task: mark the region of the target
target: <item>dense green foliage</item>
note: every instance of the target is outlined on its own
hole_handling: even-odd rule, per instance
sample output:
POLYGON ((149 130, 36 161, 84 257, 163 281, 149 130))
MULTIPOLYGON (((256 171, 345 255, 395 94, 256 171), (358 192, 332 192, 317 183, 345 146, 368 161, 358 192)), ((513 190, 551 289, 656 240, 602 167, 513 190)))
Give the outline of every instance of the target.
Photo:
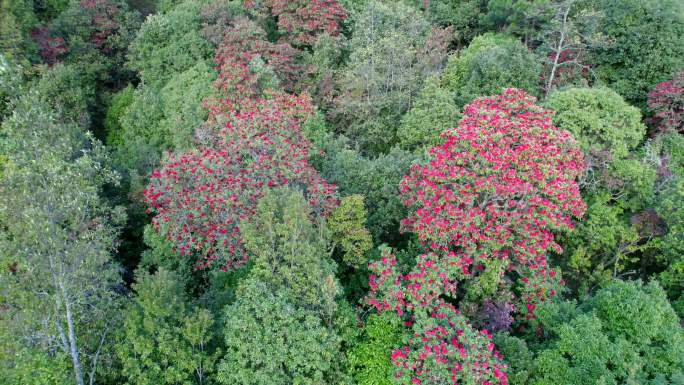
POLYGON ((494 340, 502 346, 503 353, 515 358, 512 362, 513 384, 587 384, 594 383, 617 384, 633 383, 642 384, 677 384, 683 379, 684 336, 675 313, 670 305, 662 289, 655 283, 644 285, 639 281, 633 282, 615 281, 578 306, 570 303, 549 306, 540 311, 539 322, 543 324, 548 338, 541 344, 528 346, 521 339, 502 334, 494 340))
POLYGON ((591 54, 591 62, 595 65, 598 78, 614 89, 626 99, 640 108, 645 107, 646 95, 657 83, 671 78, 684 64, 684 4, 675 0, 602 0, 592 4, 602 15, 599 31, 610 39, 608 43, 593 47, 591 54))
POLYGON ((444 71, 443 83, 445 88, 452 93, 456 104, 461 108, 478 96, 497 94, 506 88, 519 88, 535 94, 537 90, 540 70, 539 60, 521 42, 510 36, 498 34, 485 34, 475 38, 468 47, 455 56, 451 57, 444 71))
POLYGON ((3 153, 0 221, 3 231, 0 240, 0 261, 4 270, 2 275, 3 321, 7 322, 2 339, 7 342, 7 351, 2 368, 4 377, 13 379, 13 383, 23 383, 35 375, 45 381, 64 377, 65 372, 80 385, 87 377, 94 378, 98 362, 107 360, 102 351, 103 342, 117 325, 118 296, 113 290, 120 281, 112 256, 119 226, 124 218, 121 208, 112 209, 99 197, 105 184, 116 182, 117 176, 108 168, 105 150, 83 127, 68 119, 62 119, 43 100, 43 96, 32 89, 13 104, 13 113, 3 122, 0 148, 3 153), (31 359, 45 363, 37 368, 27 367, 21 358, 31 352, 39 353, 31 359), (15 364, 22 369, 12 374, 15 364))
POLYGON ((411 107, 412 101, 418 93, 426 76, 438 72, 446 56, 446 49, 450 39, 450 31, 431 28, 430 24, 417 9, 400 4, 391 5, 378 1, 370 1, 362 13, 356 20, 350 42, 349 62, 339 78, 338 86, 340 90, 335 102, 336 125, 366 152, 373 154, 386 151, 397 142, 396 132, 401 116, 411 107))
POLYGON ((673 0, 0 0, 0 383, 11 385, 217 384, 348 385, 672 385, 684 383, 684 4, 673 0))
POLYGON ((586 155, 587 169, 583 178, 583 196, 589 205, 585 220, 579 223, 575 231, 567 237, 565 256, 569 275, 584 290, 597 282, 607 282, 613 277, 640 263, 638 255, 647 234, 641 234, 634 220, 635 215, 645 209, 654 198, 657 171, 654 165, 635 151, 644 139, 646 127, 641 121, 639 109, 628 104, 615 92, 607 88, 572 88, 552 93, 546 101, 547 106, 555 110, 554 123, 560 127, 572 132, 586 155))
POLYGON ((185 383, 204 384, 212 374, 217 356, 212 353, 211 329, 213 322, 212 314, 208 310, 200 308, 191 309, 182 285, 175 273, 160 268, 153 276, 141 270, 136 278, 137 282, 133 287, 136 295, 125 311, 122 334, 117 342, 115 349, 123 367, 122 373, 129 384, 170 384, 185 383))
POLYGON ((333 330, 339 284, 334 276, 334 263, 327 258, 325 238, 307 216, 310 210, 301 193, 282 190, 268 195, 260 200, 255 219, 244 228, 244 237, 253 262, 250 272, 238 289, 236 302, 227 308, 224 332, 227 351, 219 366, 218 381, 224 384, 289 384, 294 383, 307 384, 340 383, 340 338, 333 330))

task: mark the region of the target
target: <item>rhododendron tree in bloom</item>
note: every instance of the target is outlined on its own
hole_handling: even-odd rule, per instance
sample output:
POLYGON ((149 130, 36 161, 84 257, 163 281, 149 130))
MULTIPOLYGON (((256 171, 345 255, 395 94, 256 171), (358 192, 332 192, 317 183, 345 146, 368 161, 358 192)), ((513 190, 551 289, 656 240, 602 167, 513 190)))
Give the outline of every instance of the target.
POLYGON ((415 331, 408 344, 392 353, 396 378, 403 384, 508 384, 505 369, 487 331, 477 332, 451 303, 459 300, 463 284, 490 286, 495 292, 506 273, 520 277, 518 292, 525 305, 521 307, 527 317, 533 317, 535 305, 555 295, 554 287, 560 279, 556 271, 548 267, 547 252, 561 249, 554 241, 553 231, 572 228, 572 217, 582 216, 586 207, 581 198, 576 180, 583 170, 584 161, 578 145, 568 132, 554 127, 551 122, 551 112, 535 105, 535 99, 521 90, 507 89, 500 95, 477 99, 465 107, 464 116, 459 126, 442 134, 444 143, 431 149, 427 164, 414 166, 402 182, 400 190, 405 203, 415 211, 401 224, 405 230, 416 232, 425 247, 425 253, 416 257, 416 264, 406 273, 402 272, 394 256, 386 249, 379 260, 370 264, 370 293, 365 300, 379 311, 394 311, 415 331), (493 279, 499 281, 493 285, 483 281, 493 279))
POLYGON ((659 83, 649 94, 647 104, 649 109, 653 114, 652 123, 662 132, 674 131, 684 133, 684 71, 680 71, 671 80, 659 83))
POLYGON ((37 43, 39 54, 45 63, 51 66, 59 61, 58 57, 69 52, 64 40, 62 37, 53 37, 47 27, 38 27, 31 32, 31 38, 37 43))
POLYGON ((453 293, 458 280, 476 281, 478 285, 488 285, 477 280, 481 277, 501 279, 506 272, 515 272, 520 277, 518 289, 530 317, 537 303, 555 295, 554 285, 558 284, 560 277, 547 263, 548 251, 561 251, 551 231, 572 229, 572 217, 581 217, 587 207, 581 198, 576 180, 584 168, 583 154, 569 132, 554 127, 551 122, 551 112, 535 105, 535 99, 521 90, 507 89, 502 94, 478 99, 465 107, 464 116, 459 126, 444 133, 442 144, 430 150, 429 161, 423 165, 415 165, 402 182, 400 189, 405 203, 415 210, 402 224, 404 230, 415 232, 430 253, 419 258, 415 270, 408 274, 409 279, 426 276, 437 294, 453 293))
POLYGON ((305 71, 296 61, 299 51, 285 43, 274 44, 268 41, 266 32, 253 21, 243 17, 237 17, 232 25, 224 33, 223 41, 216 50, 215 59, 217 70, 219 74, 216 85, 228 102, 236 102, 244 98, 253 98, 259 95, 259 79, 253 71, 254 61, 259 58, 272 69, 285 89, 290 90, 305 71))
POLYGON ((308 96, 298 97, 275 93, 270 99, 244 99, 239 110, 232 110, 222 116, 226 123, 213 147, 177 155, 172 153, 161 169, 152 173, 149 186, 145 191, 145 199, 156 213, 152 223, 157 230, 173 243, 180 254, 199 256, 197 268, 216 267, 226 270, 240 266, 248 260, 240 235, 240 222, 254 215, 257 202, 269 188, 289 185, 302 190, 317 214, 327 215, 337 203, 335 187, 324 181, 308 162, 309 144, 300 131, 302 122, 313 110, 308 96))
POLYGON ((395 380, 402 384, 461 384, 465 383, 480 384, 507 384, 506 367, 491 341, 491 335, 486 330, 478 331, 471 326, 465 317, 452 305, 438 297, 435 281, 423 272, 403 275, 398 272, 396 258, 386 249, 380 260, 369 265, 372 273, 370 282, 371 290, 366 300, 379 311, 395 311, 405 320, 404 325, 411 328, 412 332, 408 344, 392 352, 391 356, 395 380))
POLYGON ((347 12, 337 0, 268 0, 262 1, 248 0, 244 2, 247 7, 264 13, 266 7, 272 16, 277 17, 278 31, 283 35, 281 39, 295 46, 313 46, 321 35, 325 33, 331 36, 338 36, 341 31, 342 23, 348 16, 347 12))

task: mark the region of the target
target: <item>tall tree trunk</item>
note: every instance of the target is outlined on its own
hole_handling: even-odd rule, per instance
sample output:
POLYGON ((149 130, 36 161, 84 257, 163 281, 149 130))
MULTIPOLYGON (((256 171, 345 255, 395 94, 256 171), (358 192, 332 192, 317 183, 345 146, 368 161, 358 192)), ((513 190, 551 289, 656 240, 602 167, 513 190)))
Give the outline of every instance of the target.
POLYGON ((71 303, 62 281, 60 283, 61 296, 63 297, 68 329, 69 351, 73 364, 75 377, 77 385, 85 385, 80 360, 78 347, 75 332, 71 303))
POLYGON ((567 20, 570 9, 572 2, 570 2, 566 7, 563 13, 563 17, 561 27, 559 33, 559 37, 558 44, 555 50, 555 55, 554 60, 549 78, 546 86, 545 95, 548 96, 553 87, 553 83, 557 70, 559 62, 560 56, 563 50, 566 36, 567 32, 567 20))

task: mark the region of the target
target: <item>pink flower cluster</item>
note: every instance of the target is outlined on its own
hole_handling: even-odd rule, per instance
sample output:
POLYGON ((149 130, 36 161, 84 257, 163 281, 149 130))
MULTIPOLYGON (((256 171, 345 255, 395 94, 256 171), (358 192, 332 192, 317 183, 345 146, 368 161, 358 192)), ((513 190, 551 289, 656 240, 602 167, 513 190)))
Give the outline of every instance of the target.
POLYGON ((684 133, 684 71, 680 71, 671 80, 659 83, 649 94, 647 103, 649 109, 653 114, 652 122, 660 132, 676 131, 674 132, 684 133))
MULTIPOLYGON (((281 40, 296 46, 313 46, 321 35, 325 33, 331 36, 337 36, 341 33, 342 23, 348 16, 347 11, 335 0, 267 0, 258 5, 269 9, 270 15, 277 18, 279 32, 283 34, 281 40)), ((257 1, 249 0, 244 3, 248 8, 257 9, 257 1)))
POLYGON ((430 158, 426 165, 415 165, 402 182, 400 190, 405 203, 415 211, 402 224, 404 230, 415 232, 429 253, 419 258, 414 274, 431 274, 439 293, 451 293, 459 279, 476 279, 490 267, 505 263, 506 268, 501 274, 512 270, 521 276, 520 291, 530 317, 536 304, 555 294, 554 287, 560 279, 559 274, 548 266, 547 254, 550 250, 561 251, 552 231, 573 228, 572 217, 581 217, 587 207, 582 200, 576 180, 584 168, 583 156, 577 144, 568 132, 554 127, 551 122, 551 112, 535 105, 535 99, 521 90, 507 89, 500 95, 478 99, 465 107, 464 116, 458 127, 443 134, 444 143, 430 150, 430 158))
MULTIPOLYGON (((405 319, 405 326, 412 327, 413 332, 408 344, 394 351, 391 357, 394 368, 395 378, 403 384, 449 384, 474 383, 491 385, 496 384, 507 385, 506 367, 490 340, 491 336, 486 330, 478 332, 456 308, 439 297, 440 291, 439 279, 423 270, 403 275, 399 273, 396 258, 386 249, 380 260, 369 265, 372 272, 370 279, 371 290, 366 301, 380 311, 393 311, 405 319)), ((423 258, 422 265, 430 271, 435 271, 433 262, 437 255, 431 252, 428 258, 423 258)))
POLYGON ((240 223, 254 215, 257 203, 267 189, 283 186, 294 186, 302 190, 317 214, 326 215, 338 204, 336 187, 326 182, 308 162, 310 144, 302 133, 301 126, 312 114, 314 108, 308 95, 296 96, 277 91, 260 89, 258 76, 249 65, 258 55, 272 68, 281 81, 292 81, 297 69, 294 59, 295 49, 287 44, 273 44, 268 41, 265 32, 247 18, 237 18, 225 33, 223 42, 217 50, 215 58, 219 75, 216 85, 222 96, 205 104, 211 114, 207 126, 218 126, 208 147, 182 154, 170 154, 160 169, 153 172, 148 186, 144 193, 146 202, 156 214, 152 225, 172 243, 180 254, 198 257, 197 268, 217 267, 225 271, 243 265, 249 258, 244 248, 240 234, 240 223))
POLYGON ((425 248, 425 253, 417 257, 415 266, 405 273, 401 272, 393 255, 385 250, 380 260, 370 264, 370 292, 365 301, 380 311, 395 311, 415 331, 408 345, 394 352, 392 358, 397 378, 404 384, 446 384, 450 383, 507 384, 505 367, 490 341, 488 331, 477 332, 447 299, 456 300, 458 285, 465 281, 477 284, 478 279, 502 279, 507 274, 520 276, 518 291, 526 317, 533 317, 537 304, 553 296, 560 279, 559 274, 548 265, 547 254, 550 250, 560 251, 552 231, 572 228, 572 218, 581 216, 586 209, 576 180, 584 169, 584 158, 571 134, 552 126, 550 112, 535 105, 535 99, 521 90, 507 89, 500 95, 478 99, 465 107, 464 116, 459 125, 443 134, 444 143, 431 149, 428 163, 415 165, 401 183, 400 189, 404 202, 414 211, 402 224, 404 230, 416 232, 425 248))
POLYGON ((146 201, 157 213, 153 220, 154 227, 172 241, 181 255, 199 255, 198 267, 218 266, 224 270, 240 266, 248 260, 240 238, 240 222, 254 215, 257 202, 268 188, 290 185, 301 186, 314 209, 325 216, 337 203, 335 186, 328 184, 308 163, 309 144, 301 132, 302 119, 311 112, 312 107, 308 96, 279 95, 273 99, 244 100, 241 109, 221 115, 227 121, 220 133, 220 138, 214 148, 208 148, 179 155, 171 154, 161 169, 153 172, 145 196, 146 201))

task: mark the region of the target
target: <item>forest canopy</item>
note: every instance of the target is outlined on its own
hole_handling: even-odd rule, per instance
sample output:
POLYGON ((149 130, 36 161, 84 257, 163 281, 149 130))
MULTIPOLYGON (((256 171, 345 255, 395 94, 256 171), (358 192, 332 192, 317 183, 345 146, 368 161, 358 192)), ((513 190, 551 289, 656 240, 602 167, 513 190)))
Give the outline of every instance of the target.
POLYGON ((665 0, 0 0, 0 377, 7 385, 265 385, 553 385, 684 384, 684 2, 665 0))

